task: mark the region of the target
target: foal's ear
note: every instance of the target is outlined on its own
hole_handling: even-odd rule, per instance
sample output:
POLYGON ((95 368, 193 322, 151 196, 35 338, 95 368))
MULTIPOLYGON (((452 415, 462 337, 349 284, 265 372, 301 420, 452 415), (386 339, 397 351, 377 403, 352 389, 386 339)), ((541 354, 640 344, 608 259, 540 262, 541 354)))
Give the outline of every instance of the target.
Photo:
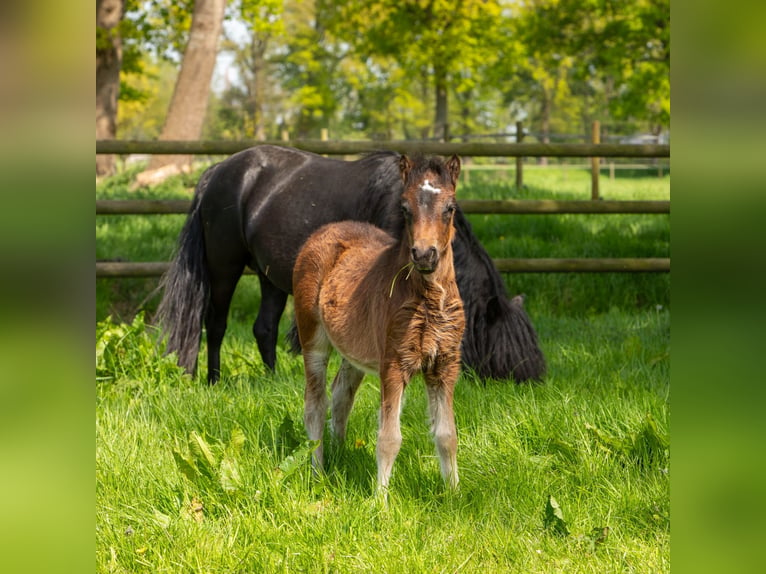
POLYGON ((461 167, 460 159, 457 155, 453 155, 446 164, 446 166, 450 174, 452 181, 453 186, 456 186, 461 167))
POLYGON ((413 166, 413 164, 409 158, 405 155, 402 155, 399 162, 399 167, 402 180, 406 182, 408 176, 413 166))

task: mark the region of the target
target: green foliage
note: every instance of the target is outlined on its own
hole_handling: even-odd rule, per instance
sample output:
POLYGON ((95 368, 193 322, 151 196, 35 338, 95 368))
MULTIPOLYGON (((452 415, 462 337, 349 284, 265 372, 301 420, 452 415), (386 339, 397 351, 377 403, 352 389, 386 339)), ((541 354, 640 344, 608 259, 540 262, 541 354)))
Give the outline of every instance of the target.
MULTIPOLYGON (((476 86, 476 79, 494 56, 494 42, 497 34, 500 11, 500 3, 475 0, 456 4, 442 0, 426 3, 379 0, 375 2, 345 2, 330 21, 330 27, 341 41, 351 45, 355 56, 363 62, 373 62, 377 65, 394 61, 409 85, 415 84, 417 96, 422 99, 422 91, 427 91, 437 99, 430 112, 439 109, 439 98, 443 96, 446 107, 447 85, 457 94, 470 94, 476 86)), ((384 108, 389 116, 394 112, 389 103, 384 108)), ((386 76, 373 83, 387 84, 386 76)), ((393 119, 389 118, 383 123, 391 124, 393 119)), ((445 118, 436 117, 435 124, 445 118)), ((394 85, 388 95, 393 96, 394 85)))
POLYGON ((284 479, 294 474, 309 462, 314 451, 318 448, 320 441, 307 440, 298 447, 279 464, 278 469, 280 473, 279 478, 284 479))
MULTIPOLYGON (((120 25, 120 31, 127 54, 128 63, 147 53, 177 62, 186 44, 194 6, 194 0, 125 0, 125 16, 120 25)), ((137 71, 130 68, 128 71, 137 71)))
MULTIPOLYGON (((239 0, 228 3, 227 20, 238 22, 245 31, 224 41, 222 48, 233 55, 236 73, 211 103, 206 131, 209 138, 279 137, 281 129, 288 129, 294 137, 319 137, 321 128, 328 128, 333 138, 358 137, 381 139, 420 138, 431 136, 440 96, 449 102, 447 119, 455 136, 504 132, 521 118, 536 134, 586 134, 595 118, 613 134, 630 134, 637 130, 659 131, 669 127, 670 102, 669 83, 670 33, 668 0, 649 2, 542 0, 520 3, 479 0, 464 2, 398 2, 390 0, 304 3, 297 0, 239 0)), ((122 101, 147 104, 170 83, 165 75, 157 76, 159 61, 177 65, 188 35, 193 2, 130 1, 119 31, 123 39, 122 101)), ((147 113, 157 123, 153 109, 134 106, 131 115, 147 113)), ((97 46, 109 40, 104 30, 97 32, 97 46)), ((155 137, 153 126, 140 133, 140 137, 155 137)))
POLYGON ((234 493, 242 487, 242 481, 238 459, 246 439, 241 429, 236 428, 232 430, 229 443, 224 445, 219 443, 211 445, 197 431, 192 431, 189 435, 187 445, 181 445, 176 441, 172 454, 179 472, 195 485, 199 492, 207 494, 212 490, 227 493, 234 493))
POLYGON ((116 323, 109 317, 97 323, 96 328, 96 375, 99 380, 108 381, 137 377, 146 380, 160 381, 181 371, 174 355, 162 355, 154 336, 150 334, 144 319, 144 312, 138 312, 130 324, 116 323))
POLYGON ((550 529, 556 534, 562 536, 569 536, 569 530, 564 519, 562 511, 557 501, 549 494, 545 509, 543 523, 546 529, 550 529))
POLYGON ((148 54, 142 54, 139 61, 140 66, 132 71, 123 67, 121 74, 120 99, 117 121, 117 138, 122 139, 136 139, 141 140, 156 139, 161 132, 170 101, 178 70, 173 64, 148 54))
POLYGON ((520 41, 519 76, 511 82, 506 93, 509 99, 527 101, 536 125, 549 122, 551 132, 587 133, 588 125, 594 118, 603 121, 610 116, 614 122, 623 122, 627 132, 639 126, 656 132, 669 126, 670 114, 669 67, 670 45, 669 1, 652 2, 644 1, 627 3, 616 0, 586 2, 570 0, 533 0, 508 24, 513 41, 520 41))
POLYGON ((667 462, 669 454, 669 439, 666 433, 660 431, 656 422, 651 414, 647 414, 638 431, 631 433, 626 436, 612 436, 587 423, 585 425, 586 430, 592 434, 598 446, 613 454, 623 458, 630 464, 636 464, 641 467, 662 465, 667 462))

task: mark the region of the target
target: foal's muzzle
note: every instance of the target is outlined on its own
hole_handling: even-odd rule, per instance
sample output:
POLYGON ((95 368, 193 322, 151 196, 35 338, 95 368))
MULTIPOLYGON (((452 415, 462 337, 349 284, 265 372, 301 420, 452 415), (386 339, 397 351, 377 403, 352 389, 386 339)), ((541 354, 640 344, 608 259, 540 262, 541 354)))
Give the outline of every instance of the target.
POLYGON ((411 248, 411 259, 418 271, 423 274, 429 274, 435 271, 439 258, 438 253, 436 248, 432 246, 423 249, 416 246, 411 248))

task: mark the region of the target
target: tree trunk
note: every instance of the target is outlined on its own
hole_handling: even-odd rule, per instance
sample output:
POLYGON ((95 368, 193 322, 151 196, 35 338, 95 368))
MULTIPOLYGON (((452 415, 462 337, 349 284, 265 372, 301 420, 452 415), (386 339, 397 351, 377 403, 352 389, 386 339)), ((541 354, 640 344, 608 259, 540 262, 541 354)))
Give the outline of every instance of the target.
MULTIPOLYGON (((427 102, 431 96, 429 93, 429 83, 424 80, 420 82, 421 88, 421 98, 423 102, 427 102)), ((427 126, 423 126, 420 131, 420 138, 424 140, 428 139, 430 135, 430 128, 427 126)), ((429 77, 429 73, 426 68, 422 68, 421 71, 422 76, 424 79, 429 77)), ((407 133, 407 130, 405 126, 405 133, 407 133)))
POLYGON ((266 89, 266 61, 265 56, 268 43, 268 39, 259 39, 253 38, 251 49, 251 61, 253 76, 251 94, 253 101, 253 137, 257 140, 262 140, 266 139, 265 121, 263 112, 266 89))
MULTIPOLYGON (((201 137, 210 90, 211 81, 216 61, 218 39, 221 31, 226 0, 195 0, 191 27, 179 74, 161 135, 159 140, 195 140, 201 137)), ((188 155, 161 156, 155 155, 150 162, 148 172, 173 164, 180 169, 189 166, 192 156, 188 155)))
POLYGON ((437 141, 449 141, 448 116, 448 95, 447 78, 446 70, 440 66, 435 66, 434 72, 435 80, 435 95, 436 97, 434 131, 434 135, 437 141))
MULTIPOLYGON (((116 122, 122 60, 122 41, 117 28, 124 14, 124 0, 97 0, 96 6, 97 12, 96 72, 96 139, 114 139, 116 134, 116 122)), ((96 155, 96 176, 111 175, 114 171, 115 159, 114 155, 96 155)))
POLYGON ((473 90, 469 90, 462 95, 457 94, 458 104, 460 111, 461 123, 460 128, 462 132, 462 136, 461 141, 465 143, 469 142, 469 135, 471 132, 471 122, 472 112, 470 104, 473 99, 473 90))

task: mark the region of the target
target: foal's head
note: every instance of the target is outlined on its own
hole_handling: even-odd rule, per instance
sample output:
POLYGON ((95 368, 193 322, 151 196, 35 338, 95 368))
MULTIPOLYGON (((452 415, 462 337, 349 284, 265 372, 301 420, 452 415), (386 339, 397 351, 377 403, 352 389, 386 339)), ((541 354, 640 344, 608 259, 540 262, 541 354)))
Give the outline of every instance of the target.
POLYGON ((437 158, 417 158, 413 160, 403 155, 400 160, 400 173, 405 186, 401 199, 401 206, 405 221, 406 235, 410 249, 410 258, 416 269, 423 274, 429 274, 435 271, 440 260, 450 247, 454 235, 453 218, 456 207, 455 195, 457 180, 460 170, 460 160, 455 154, 446 163, 437 158))

